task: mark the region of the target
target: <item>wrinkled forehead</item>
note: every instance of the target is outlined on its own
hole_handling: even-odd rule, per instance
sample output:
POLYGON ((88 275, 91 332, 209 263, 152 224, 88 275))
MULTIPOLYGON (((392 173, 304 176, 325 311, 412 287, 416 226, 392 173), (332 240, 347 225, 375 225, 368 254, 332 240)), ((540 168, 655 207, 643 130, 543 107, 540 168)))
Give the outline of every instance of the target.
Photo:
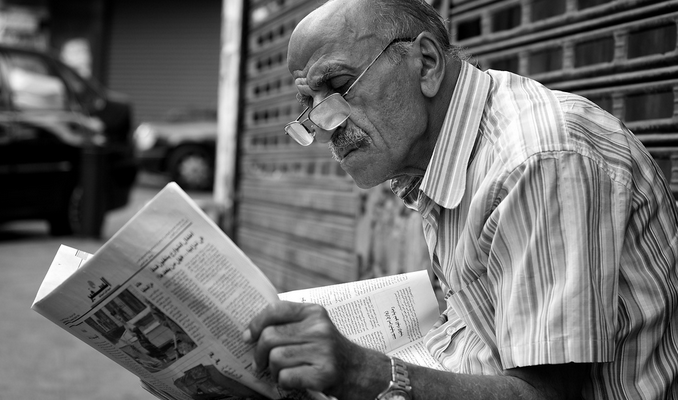
POLYGON ((316 70, 330 68, 333 63, 344 63, 364 52, 369 52, 371 43, 374 39, 375 35, 364 22, 364 16, 354 8, 348 7, 337 7, 345 2, 335 1, 315 11, 301 21, 292 34, 288 49, 288 69, 295 78, 306 77, 309 73, 316 74, 316 70))

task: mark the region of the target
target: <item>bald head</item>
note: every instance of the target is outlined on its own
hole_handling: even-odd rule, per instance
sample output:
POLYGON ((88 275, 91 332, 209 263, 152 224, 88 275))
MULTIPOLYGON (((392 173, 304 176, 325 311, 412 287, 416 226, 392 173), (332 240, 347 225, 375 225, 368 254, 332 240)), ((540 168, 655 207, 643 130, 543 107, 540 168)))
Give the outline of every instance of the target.
POLYGON ((434 9, 422 0, 330 0, 301 21, 291 36, 288 49, 288 67, 294 78, 299 100, 311 110, 299 120, 316 141, 329 144, 333 154, 344 170, 351 175, 360 187, 370 187, 399 175, 422 175, 427 166, 454 87, 455 71, 447 72, 446 49, 449 43, 444 25, 434 9), (335 118, 342 121, 339 125, 323 125, 323 121, 335 118))
POLYGON ((288 58, 288 65, 291 71, 298 69, 289 62, 307 61, 313 56, 306 51, 321 47, 319 42, 338 37, 345 42, 358 44, 370 39, 377 39, 379 43, 384 44, 396 38, 413 38, 425 31, 429 32, 444 52, 456 58, 461 58, 460 49, 451 45, 444 21, 433 7, 424 0, 330 0, 312 12, 298 24, 290 39, 288 58))
POLYGON ((376 36, 369 28, 365 13, 361 12, 365 0, 346 0, 344 1, 330 1, 312 12, 299 23, 290 37, 288 52, 288 65, 290 72, 302 69, 308 61, 319 58, 322 54, 315 54, 321 49, 327 50, 327 44, 346 45, 350 46, 376 36))

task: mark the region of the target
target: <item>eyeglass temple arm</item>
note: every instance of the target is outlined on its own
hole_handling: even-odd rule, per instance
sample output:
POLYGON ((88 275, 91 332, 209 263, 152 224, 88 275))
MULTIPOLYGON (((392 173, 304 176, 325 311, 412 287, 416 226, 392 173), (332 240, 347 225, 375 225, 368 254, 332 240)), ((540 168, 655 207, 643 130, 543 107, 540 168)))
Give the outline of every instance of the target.
POLYGON ((309 110, 310 106, 306 106, 299 116, 292 122, 299 122, 299 121, 304 114, 309 110))
POLYGON ((349 92, 356 84, 369 69, 378 59, 383 53, 386 49, 385 47, 368 65, 358 77, 341 96, 345 97, 349 92))
POLYGON ((374 58, 357 78, 341 96, 345 97, 356 84, 369 69, 390 46, 395 43, 400 42, 405 42, 403 41, 412 42, 417 38, 396 38, 391 41, 388 45, 384 47, 378 55, 374 58))

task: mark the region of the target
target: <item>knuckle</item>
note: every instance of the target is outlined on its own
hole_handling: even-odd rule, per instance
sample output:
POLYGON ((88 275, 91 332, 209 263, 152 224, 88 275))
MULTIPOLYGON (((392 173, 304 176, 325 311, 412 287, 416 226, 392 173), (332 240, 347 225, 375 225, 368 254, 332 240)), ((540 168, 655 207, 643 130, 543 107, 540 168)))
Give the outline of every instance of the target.
POLYGON ((279 372, 278 377, 278 384, 285 388, 290 389, 296 389, 303 388, 304 386, 303 378, 292 369, 284 369, 279 372))
POLYGON ((335 331, 334 325, 328 320, 326 322, 318 324, 316 327, 317 332, 321 335, 324 336, 331 336, 335 331))
POLYGON ((277 336, 276 330, 274 326, 268 326, 263 329, 259 337, 259 343, 265 346, 268 346, 274 343, 275 339, 277 336))
POLYGON ((307 307, 308 313, 314 315, 320 316, 324 316, 328 315, 326 310, 323 306, 316 304, 309 304, 307 307))
POLYGON ((278 302, 276 303, 267 305, 263 310, 261 314, 261 315, 265 315, 267 321, 273 319, 273 320, 278 316, 284 314, 285 310, 284 304, 280 303, 282 302, 278 302))
POLYGON ((270 363, 275 364, 281 363, 287 359, 291 356, 289 348, 287 347, 276 347, 271 350, 269 354, 270 363))

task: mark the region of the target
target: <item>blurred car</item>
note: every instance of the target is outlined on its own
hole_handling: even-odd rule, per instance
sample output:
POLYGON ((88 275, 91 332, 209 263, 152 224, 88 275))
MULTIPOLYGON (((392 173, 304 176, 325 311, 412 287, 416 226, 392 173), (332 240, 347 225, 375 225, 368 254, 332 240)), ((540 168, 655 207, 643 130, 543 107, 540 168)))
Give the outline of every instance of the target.
POLYGON ((143 122, 135 129, 134 136, 137 162, 141 170, 168 175, 170 179, 176 182, 185 190, 209 190, 213 188, 217 131, 216 112, 205 111, 201 112, 189 111, 184 111, 170 115, 166 121, 150 122, 143 122))
POLYGON ((97 207, 105 211, 121 207, 127 204, 137 169, 135 163, 131 136, 132 106, 124 96, 109 91, 92 81, 83 78, 55 57, 43 52, 0 46, 0 185, 2 192, 0 199, 0 222, 22 219, 46 219, 49 223, 51 234, 60 235, 82 232, 85 188, 82 183, 84 174, 94 174, 102 190, 95 197, 101 201, 97 207), (82 165, 85 153, 94 155, 92 164, 82 165))

